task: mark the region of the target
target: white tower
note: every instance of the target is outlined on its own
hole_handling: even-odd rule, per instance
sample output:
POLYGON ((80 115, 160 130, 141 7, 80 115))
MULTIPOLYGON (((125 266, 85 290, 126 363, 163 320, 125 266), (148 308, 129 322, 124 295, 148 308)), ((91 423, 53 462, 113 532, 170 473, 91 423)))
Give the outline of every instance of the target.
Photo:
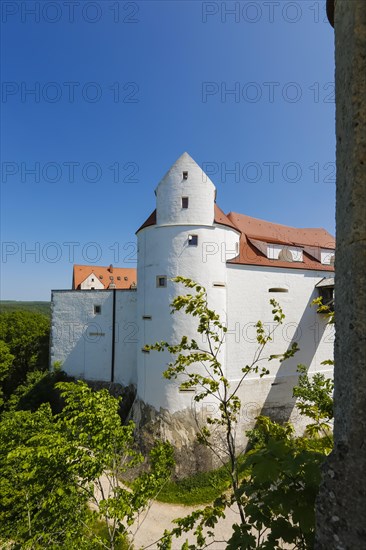
MULTIPOLYGON (((190 278, 206 287, 210 306, 225 320, 227 300, 227 282, 226 261, 236 256, 239 249, 239 232, 218 207, 215 203, 216 190, 214 184, 188 154, 184 153, 167 172, 156 188, 156 210, 138 230, 137 321, 139 329, 139 345, 137 361, 137 398, 157 411, 162 408, 173 414, 191 407, 192 393, 179 391, 179 381, 167 381, 162 374, 172 358, 167 354, 154 351, 149 352, 143 351, 144 345, 164 340, 172 344, 178 343, 183 335, 197 338, 195 318, 182 312, 171 314, 170 304, 175 296, 188 292, 183 286, 169 280, 178 275, 190 278)), ((223 350, 222 361, 225 366, 225 351, 223 350)))

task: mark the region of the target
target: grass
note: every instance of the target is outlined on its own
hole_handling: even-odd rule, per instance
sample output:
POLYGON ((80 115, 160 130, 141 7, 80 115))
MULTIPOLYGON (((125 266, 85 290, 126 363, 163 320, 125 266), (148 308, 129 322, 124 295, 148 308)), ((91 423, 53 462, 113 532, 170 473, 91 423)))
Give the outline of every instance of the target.
MULTIPOLYGON (((208 472, 198 473, 183 479, 175 481, 170 481, 166 483, 156 498, 157 501, 174 504, 191 505, 207 504, 212 502, 224 492, 230 488, 230 478, 227 467, 223 466, 218 469, 208 472)), ((239 461, 240 477, 244 477, 246 473, 243 467, 244 457, 239 457, 239 461)))
POLYGON ((175 481, 168 481, 162 489, 156 499, 162 502, 187 505, 192 505, 208 503, 212 502, 222 493, 229 488, 230 482, 229 476, 226 468, 223 467, 219 469, 211 472, 198 473, 183 479, 175 481))

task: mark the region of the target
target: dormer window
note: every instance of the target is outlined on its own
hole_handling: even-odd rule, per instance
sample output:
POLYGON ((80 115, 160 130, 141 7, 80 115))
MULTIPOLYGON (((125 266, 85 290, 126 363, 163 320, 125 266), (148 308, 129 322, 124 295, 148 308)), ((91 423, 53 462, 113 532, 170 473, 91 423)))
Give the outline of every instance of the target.
POLYGON ((279 251, 278 258, 280 261, 293 262, 294 260, 294 258, 292 252, 287 248, 283 248, 283 249, 279 251))
POLYGON ((182 207, 183 209, 187 209, 188 207, 189 202, 189 198, 187 197, 182 197, 182 207))
POLYGON ((303 262, 303 247, 294 245, 286 245, 278 243, 272 243, 257 239, 248 237, 249 242, 258 250, 263 254, 269 259, 273 260, 277 260, 285 262, 303 262))
POLYGON ((334 252, 335 251, 323 249, 320 252, 320 259, 321 263, 325 265, 334 266, 335 255, 334 252))
POLYGON ((198 244, 198 235, 189 235, 188 238, 188 242, 189 246, 197 246, 198 244))
POLYGON ((183 180, 187 180, 188 178, 188 171, 183 171, 183 180))

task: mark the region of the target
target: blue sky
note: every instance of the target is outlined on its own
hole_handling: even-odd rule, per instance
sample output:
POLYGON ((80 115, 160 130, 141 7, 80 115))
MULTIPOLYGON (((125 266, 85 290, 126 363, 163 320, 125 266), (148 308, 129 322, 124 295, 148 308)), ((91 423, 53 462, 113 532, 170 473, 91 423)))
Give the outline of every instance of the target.
POLYGON ((135 232, 154 208, 154 188, 172 163, 186 150, 208 172, 218 190, 218 203, 225 212, 236 211, 275 222, 302 227, 324 227, 334 235, 335 171, 333 30, 325 19, 324 1, 275 2, 123 1, 2 1, 2 45, 1 236, 2 240, 1 299, 49 300, 51 289, 70 288, 73 263, 135 267, 136 263, 135 232))

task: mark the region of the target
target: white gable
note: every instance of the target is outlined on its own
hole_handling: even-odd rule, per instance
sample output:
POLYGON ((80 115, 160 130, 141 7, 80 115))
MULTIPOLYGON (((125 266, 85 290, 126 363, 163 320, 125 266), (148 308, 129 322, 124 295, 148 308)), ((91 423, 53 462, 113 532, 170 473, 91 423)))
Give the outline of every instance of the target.
POLYGON ((100 289, 104 289, 104 285, 102 283, 95 274, 93 271, 80 285, 80 289, 83 290, 91 290, 95 289, 96 290, 100 289))

